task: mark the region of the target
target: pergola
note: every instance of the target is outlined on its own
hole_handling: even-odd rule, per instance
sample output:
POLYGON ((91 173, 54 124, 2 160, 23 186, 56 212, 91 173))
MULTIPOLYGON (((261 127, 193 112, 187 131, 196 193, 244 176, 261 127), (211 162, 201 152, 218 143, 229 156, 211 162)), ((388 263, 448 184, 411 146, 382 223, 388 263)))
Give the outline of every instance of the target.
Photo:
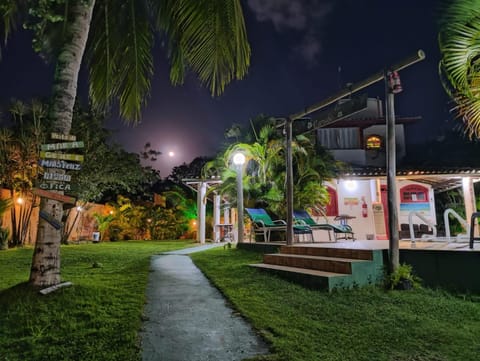
MULTIPOLYGON (((208 199, 207 194, 207 190, 212 187, 223 182, 219 179, 183 179, 182 182, 197 193, 197 225, 196 223, 197 231, 197 241, 201 243, 205 243, 206 219, 206 204, 208 199)), ((215 226, 220 225, 221 211, 221 196, 215 191, 213 195, 214 225, 214 240, 217 241, 220 237, 220 228, 215 226)), ((228 207, 224 207, 224 223, 230 223, 230 215, 228 207)))

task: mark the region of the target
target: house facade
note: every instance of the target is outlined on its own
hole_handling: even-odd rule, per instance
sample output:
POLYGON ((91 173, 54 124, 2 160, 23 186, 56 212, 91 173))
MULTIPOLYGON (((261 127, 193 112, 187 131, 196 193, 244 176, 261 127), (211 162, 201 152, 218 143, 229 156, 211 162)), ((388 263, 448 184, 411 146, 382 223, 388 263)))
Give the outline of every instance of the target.
MULTIPOLYGON (((351 166, 351 170, 325 184, 330 194, 330 203, 326 209, 326 216, 329 223, 346 222, 351 225, 358 239, 388 239, 388 196, 386 166, 386 125, 381 99, 368 98, 366 108, 353 116, 332 124, 327 128, 321 128, 316 131, 316 142, 331 152, 336 160, 343 161, 351 166)), ((420 117, 396 117, 396 136, 397 178, 396 176, 397 202, 396 207, 399 225, 412 223, 417 224, 425 224, 430 227, 438 224, 435 207, 435 193, 462 186, 465 202, 467 220, 476 209, 473 183, 480 179, 480 171, 472 168, 444 169, 422 169, 399 166, 406 155, 405 126, 421 119, 420 117)), ((317 221, 322 223, 323 216, 317 214, 317 221)))

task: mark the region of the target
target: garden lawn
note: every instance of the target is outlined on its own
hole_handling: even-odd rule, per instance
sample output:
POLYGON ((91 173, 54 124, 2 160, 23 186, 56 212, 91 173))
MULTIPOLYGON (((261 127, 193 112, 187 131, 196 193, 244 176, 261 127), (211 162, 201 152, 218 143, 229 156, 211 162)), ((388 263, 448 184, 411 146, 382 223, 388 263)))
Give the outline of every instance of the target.
POLYGON ((61 252, 62 272, 62 280, 71 281, 74 285, 43 296, 29 289, 24 282, 28 279, 33 249, 14 249, 0 252, 0 361, 40 361, 45 360, 52 361, 67 360, 132 361, 141 359, 138 333, 141 327, 147 280, 151 255, 170 250, 192 246, 192 241, 166 242, 155 242, 131 241, 123 242, 62 246, 61 252))
POLYGON ((329 361, 339 360, 372 361, 444 361, 448 360, 471 361, 480 360, 480 295, 458 296, 439 290, 419 289, 411 291, 388 291, 373 287, 329 293, 323 291, 309 290, 247 265, 261 261, 261 254, 236 249, 228 250, 216 249, 190 255, 195 263, 226 296, 238 311, 247 318, 271 345, 272 355, 254 358, 255 360, 302 361, 314 360, 329 361))

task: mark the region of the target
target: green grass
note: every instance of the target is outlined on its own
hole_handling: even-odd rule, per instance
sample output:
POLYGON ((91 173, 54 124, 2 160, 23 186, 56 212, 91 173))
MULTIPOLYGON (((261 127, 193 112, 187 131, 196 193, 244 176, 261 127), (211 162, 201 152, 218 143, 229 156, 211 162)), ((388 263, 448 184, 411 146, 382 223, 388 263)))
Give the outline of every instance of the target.
POLYGON ((145 299, 145 292, 151 255, 165 251, 190 246, 192 242, 142 242, 137 241, 63 246, 62 248, 62 280, 74 282, 72 287, 64 288, 45 296, 31 290, 27 287, 25 282, 28 278, 33 249, 16 249, 0 252, 0 361, 13 361, 72 360, 131 361, 140 359, 138 333, 141 327, 142 315, 145 299))
POLYGON ((256 269, 250 268, 246 264, 260 262, 261 254, 239 250, 226 250, 216 249, 191 255, 193 260, 212 281, 227 297, 237 310, 244 315, 271 345, 272 355, 255 358, 256 360, 301 361, 314 360, 331 361, 335 360, 376 361, 443 361, 450 360, 469 361, 478 360, 480 356, 480 298, 476 296, 462 298, 439 290, 419 289, 411 291, 388 291, 378 288, 368 288, 329 293, 322 291, 309 290, 256 269))

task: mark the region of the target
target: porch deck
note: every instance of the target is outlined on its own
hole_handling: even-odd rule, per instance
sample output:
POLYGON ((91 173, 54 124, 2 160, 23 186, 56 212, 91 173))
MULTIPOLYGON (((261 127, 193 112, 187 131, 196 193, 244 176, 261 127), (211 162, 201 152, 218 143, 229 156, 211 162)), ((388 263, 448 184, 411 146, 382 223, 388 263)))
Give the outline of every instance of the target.
MULTIPOLYGON (((439 287, 462 292, 466 291, 480 293, 480 243, 474 243, 474 249, 469 249, 469 242, 447 242, 443 240, 417 240, 413 243, 409 240, 401 240, 399 244, 400 263, 412 264, 414 272, 422 279, 424 285, 430 287, 439 287)), ((388 260, 389 240, 361 240, 349 241, 307 243, 295 243, 293 247, 305 247, 305 253, 312 253, 306 249, 319 248, 382 251, 384 265, 388 260)), ((253 242, 238 245, 239 248, 253 250, 264 253, 276 253, 286 243, 276 242, 253 242)))
MULTIPOLYGON (((468 241, 447 241, 443 239, 433 240, 428 241, 422 240, 417 240, 413 243, 409 240, 403 240, 399 241, 399 246, 400 250, 423 250, 454 251, 480 252, 480 243, 475 241, 473 250, 469 249, 469 245, 468 241)), ((322 247, 359 249, 374 250, 389 250, 389 240, 357 240, 353 241, 349 240, 343 241, 331 242, 304 242, 294 243, 293 246, 298 247, 322 247)), ((286 244, 283 242, 277 242, 245 242, 246 248, 261 248, 266 246, 273 247, 279 247, 286 244)))

